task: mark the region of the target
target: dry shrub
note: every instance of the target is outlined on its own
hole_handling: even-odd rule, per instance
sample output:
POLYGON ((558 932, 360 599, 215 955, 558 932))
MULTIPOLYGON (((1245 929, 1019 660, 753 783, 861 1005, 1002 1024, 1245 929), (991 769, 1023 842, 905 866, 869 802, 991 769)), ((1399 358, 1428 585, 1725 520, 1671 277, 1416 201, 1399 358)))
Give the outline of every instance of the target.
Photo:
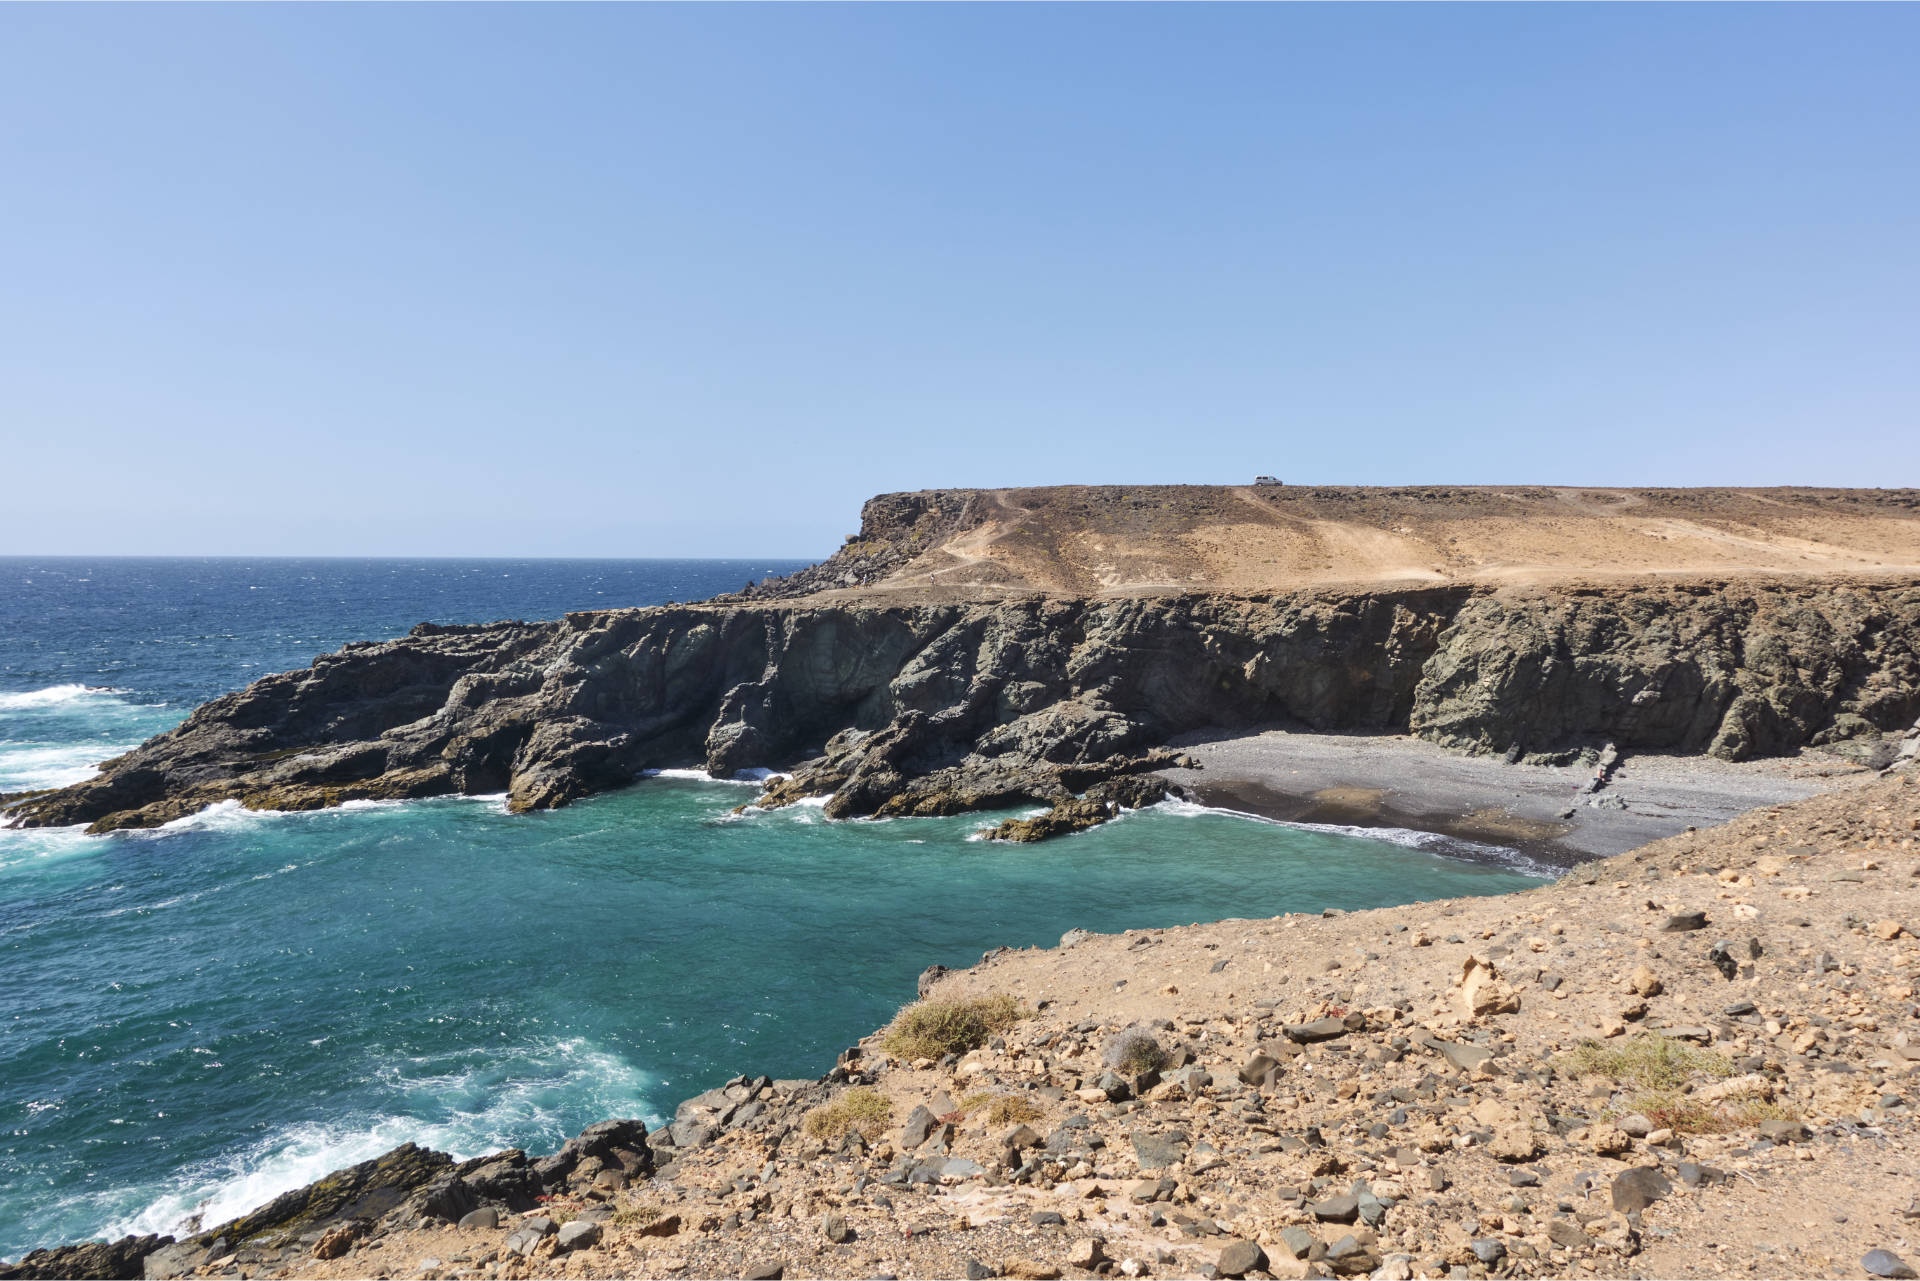
POLYGON ((1013 997, 1002 993, 976 998, 929 998, 905 1007, 897 1015, 883 1036, 883 1048, 906 1059, 940 1059, 952 1053, 963 1053, 985 1044, 991 1037, 1005 1032, 1030 1013, 1013 997))
POLYGON ((1696 1076, 1723 1078, 1734 1075, 1734 1064, 1724 1056, 1660 1034, 1644 1032, 1617 1042, 1586 1041, 1557 1061, 1561 1069, 1577 1075, 1596 1075, 1651 1092, 1677 1089, 1696 1076))
POLYGON ((1737 1097, 1710 1103, 1689 1094, 1699 1078, 1725 1079, 1735 1074, 1734 1064, 1724 1055, 1655 1033, 1647 1032, 1616 1042, 1588 1041, 1559 1059, 1558 1067, 1578 1075, 1596 1075, 1635 1089, 1615 1115, 1639 1112, 1655 1127, 1691 1134, 1713 1134, 1752 1129, 1767 1119, 1799 1119, 1789 1108, 1757 1098, 1737 1097))
POLYGON ((1103 1060, 1105 1066, 1132 1076, 1159 1071, 1165 1067, 1169 1057, 1152 1034, 1141 1028, 1134 1027, 1122 1030, 1108 1039, 1104 1047, 1103 1060))
POLYGON ((857 1132, 870 1141, 876 1139, 891 1125, 892 1104, 876 1090, 862 1087, 848 1090, 831 1102, 808 1112, 804 1120, 804 1130, 808 1136, 817 1140, 832 1140, 844 1138, 849 1132, 857 1132))
POLYGON ((968 1114, 983 1112, 986 1120, 992 1126, 1032 1123, 1044 1115, 1043 1110, 1024 1096, 981 1092, 969 1096, 961 1102, 961 1110, 968 1114))

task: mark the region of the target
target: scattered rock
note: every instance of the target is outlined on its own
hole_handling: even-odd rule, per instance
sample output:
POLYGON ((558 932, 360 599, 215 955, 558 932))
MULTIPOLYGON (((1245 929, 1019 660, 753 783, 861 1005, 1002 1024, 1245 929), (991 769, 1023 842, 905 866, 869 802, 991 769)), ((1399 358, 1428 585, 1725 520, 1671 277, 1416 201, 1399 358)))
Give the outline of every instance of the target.
POLYGON ((590 1248, 598 1244, 601 1238, 602 1229, 599 1223, 581 1219, 573 1219, 559 1227, 556 1236, 557 1251, 561 1253, 590 1248))
POLYGON ((1325 1222, 1352 1223, 1358 1215, 1359 1208, 1357 1198, 1351 1193, 1334 1196, 1310 1205, 1309 1209, 1316 1219, 1325 1222))
POLYGON ((1670 1193, 1673 1185, 1658 1170, 1648 1167, 1639 1167, 1621 1173, 1614 1178, 1611 1185, 1611 1201, 1614 1209, 1623 1213, 1644 1209, 1670 1193))
POLYGON ((1257 1243, 1242 1239, 1236 1239, 1227 1243, 1219 1253, 1215 1265, 1221 1276, 1231 1278, 1240 1278, 1251 1272, 1265 1268, 1268 1262, 1265 1253, 1257 1243))
POLYGON ((1897 1281, 1910 1281, 1917 1275, 1914 1269, 1899 1256, 1884 1249, 1875 1249, 1861 1258, 1860 1265, 1869 1276, 1893 1279, 1897 1281))

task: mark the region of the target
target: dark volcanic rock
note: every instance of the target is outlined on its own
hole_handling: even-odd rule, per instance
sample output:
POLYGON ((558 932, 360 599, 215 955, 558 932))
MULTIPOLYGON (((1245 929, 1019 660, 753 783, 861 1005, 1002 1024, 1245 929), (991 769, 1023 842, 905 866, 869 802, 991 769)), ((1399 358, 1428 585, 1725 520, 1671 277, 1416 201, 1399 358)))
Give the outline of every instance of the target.
POLYGON ((283 1193, 268 1204, 221 1227, 218 1233, 237 1246, 258 1237, 291 1238, 333 1222, 352 1219, 375 1220, 408 1200, 409 1196, 453 1172, 452 1157, 408 1143, 372 1160, 337 1171, 309 1185, 283 1193))
POLYGON ((143 1276, 143 1262, 147 1255, 173 1242, 174 1238, 150 1235, 142 1237, 128 1236, 114 1242, 99 1242, 34 1251, 13 1265, 0 1265, 0 1281, 36 1281, 43 1278, 102 1278, 111 1281, 132 1281, 143 1276))
MULTIPOLYGON (((256 809, 313 809, 354 799, 506 791, 516 812, 549 807, 631 782, 644 769, 702 762, 713 772, 800 762, 760 800, 768 806, 831 793, 829 816, 939 815, 1039 803, 1057 808, 1018 832, 1066 831, 1165 796, 1165 781, 1146 776, 1176 759, 1157 745, 1184 731, 1291 721, 1316 729, 1405 729, 1446 745, 1479 752, 1564 755, 1595 741, 1744 758, 1831 737, 1906 728, 1920 711, 1920 587, 1815 584, 1577 588, 1511 593, 1465 586, 1244 597, 1208 594, 1080 599, 1033 596, 975 603, 745 602, 570 614, 560 622, 418 627, 401 640, 356 644, 218 699, 81 784, 12 800, 6 819, 30 826, 87 823, 94 832, 156 825, 230 797, 256 809)), ((961 520, 933 501, 916 520, 961 520)))

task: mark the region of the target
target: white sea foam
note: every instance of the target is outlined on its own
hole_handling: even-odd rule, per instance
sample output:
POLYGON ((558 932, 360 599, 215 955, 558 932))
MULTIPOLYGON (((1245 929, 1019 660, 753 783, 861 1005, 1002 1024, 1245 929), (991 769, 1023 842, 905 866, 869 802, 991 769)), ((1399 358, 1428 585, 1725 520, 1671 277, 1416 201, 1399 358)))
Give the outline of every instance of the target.
POLYGON ((771 770, 758 768, 737 771, 732 777, 715 777, 704 769, 664 768, 643 770, 640 777, 657 778, 734 785, 762 785, 767 779, 786 777, 771 770))
MULTIPOLYGON (((66 827, 19 829, 0 829, 0 872, 23 870, 86 855, 98 849, 95 839, 86 835, 83 827, 76 825, 66 827)), ((33 927, 29 924, 18 926, 0 926, 0 935, 33 927)))
POLYGON ((88 743, 75 745, 60 745, 32 742, 0 741, 0 791, 19 791, 63 786, 84 780, 96 774, 99 763, 128 751, 137 744, 88 743))
POLYGON ((577 1038, 514 1047, 481 1049, 424 1064, 388 1064, 374 1076, 389 1099, 383 1111, 335 1124, 300 1122, 222 1156, 181 1168, 161 1187, 139 1195, 135 1188, 93 1193, 69 1203, 68 1209, 95 1206, 101 1234, 112 1240, 127 1233, 178 1232, 194 1220, 206 1228, 222 1223, 340 1168, 373 1158, 409 1141, 466 1159, 511 1146, 554 1149, 582 1125, 609 1116, 642 1116, 651 1126, 664 1119, 647 1105, 649 1094, 661 1084, 659 1078, 577 1038))
POLYGON ((114 696, 126 692, 112 687, 97 687, 74 683, 67 683, 42 688, 37 690, 0 694, 0 711, 46 708, 93 698, 114 696))

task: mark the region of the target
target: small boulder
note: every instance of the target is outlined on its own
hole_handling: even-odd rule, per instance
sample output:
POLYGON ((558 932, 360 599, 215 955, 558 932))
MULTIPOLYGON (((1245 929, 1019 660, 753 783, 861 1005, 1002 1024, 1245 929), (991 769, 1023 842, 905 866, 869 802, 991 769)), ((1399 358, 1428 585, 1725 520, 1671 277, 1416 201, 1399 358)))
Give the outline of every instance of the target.
POLYGON ((1657 1170, 1650 1167, 1638 1167, 1624 1172, 1614 1178, 1611 1185, 1612 1208, 1623 1213, 1642 1210, 1670 1193, 1673 1189, 1670 1181, 1657 1170))
POLYGON ((1769 1119, 1761 1122, 1758 1130, 1760 1137, 1779 1143, 1801 1143, 1812 1136, 1809 1130, 1802 1122, 1786 1119, 1769 1119))
POLYGON ((1875 1249, 1861 1258, 1860 1265, 1869 1276, 1890 1279, 1894 1281, 1909 1281, 1917 1276, 1914 1269, 1899 1256, 1884 1249, 1875 1249))
POLYGON ((1275 1072, 1279 1066, 1278 1061, 1263 1052, 1255 1052, 1239 1070, 1237 1074, 1238 1078, 1243 1084, 1258 1087, 1268 1082, 1270 1074, 1275 1072))
POLYGON ((938 1123, 934 1114, 924 1104, 915 1107, 900 1133, 900 1142, 903 1149, 911 1150, 923 1145, 938 1123))
POLYGON ((1317 1219, 1324 1222, 1352 1223, 1358 1215, 1359 1208, 1357 1198, 1351 1194, 1342 1194, 1311 1204, 1308 1208, 1317 1219))
POLYGON ((574 1219, 561 1226, 556 1235, 556 1249, 559 1254, 581 1249, 589 1249, 600 1242, 602 1229, 599 1223, 582 1219, 574 1219))
POLYGON ((1257 1243, 1242 1239, 1236 1239, 1223 1246, 1214 1265, 1223 1277, 1238 1278, 1265 1267, 1268 1262, 1264 1252, 1257 1243))
POLYGON ((1071 1267, 1089 1271, 1096 1269, 1105 1258, 1104 1249, 1104 1240, 1098 1236, 1081 1238, 1073 1242, 1068 1249, 1065 1261, 1071 1267))

